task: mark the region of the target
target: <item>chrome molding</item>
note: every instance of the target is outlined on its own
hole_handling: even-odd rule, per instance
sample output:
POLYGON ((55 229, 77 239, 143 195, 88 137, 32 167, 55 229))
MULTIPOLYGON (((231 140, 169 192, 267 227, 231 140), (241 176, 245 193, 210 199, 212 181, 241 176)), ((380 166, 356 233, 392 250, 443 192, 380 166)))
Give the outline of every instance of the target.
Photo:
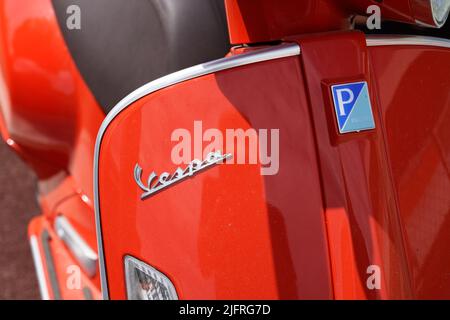
POLYGON ((96 274, 98 257, 94 250, 89 246, 70 223, 68 219, 63 216, 59 216, 55 219, 54 226, 55 230, 60 239, 62 240, 80 264, 82 268, 90 278, 96 274))
POLYGON ((50 245, 51 237, 47 229, 44 228, 41 233, 40 238, 41 236, 41 244, 46 264, 46 275, 48 278, 52 291, 52 300, 61 300, 61 294, 60 285, 56 271, 55 262, 54 264, 54 259, 50 245))
POLYGON ((49 295, 46 278, 45 277, 44 268, 42 262, 42 258, 40 253, 38 241, 36 236, 32 235, 30 238, 30 245, 34 264, 37 276, 39 287, 41 298, 44 300, 49 300, 49 295))
POLYGON ((114 118, 122 111, 134 102, 151 93, 178 83, 202 76, 223 70, 229 69, 260 62, 299 55, 300 51, 299 45, 294 43, 287 43, 272 47, 254 51, 216 60, 181 70, 150 82, 135 90, 120 101, 108 114, 102 123, 98 132, 95 145, 93 177, 94 179, 94 200, 96 227, 98 247, 99 268, 101 281, 101 287, 103 299, 109 299, 108 287, 106 279, 106 270, 104 258, 99 204, 98 183, 98 163, 102 139, 107 128, 114 118))
POLYGON ((441 38, 422 36, 415 36, 393 35, 388 36, 384 35, 370 35, 372 36, 367 36, 366 40, 367 46, 403 46, 401 45, 410 46, 430 46, 439 47, 450 48, 450 40, 441 38))

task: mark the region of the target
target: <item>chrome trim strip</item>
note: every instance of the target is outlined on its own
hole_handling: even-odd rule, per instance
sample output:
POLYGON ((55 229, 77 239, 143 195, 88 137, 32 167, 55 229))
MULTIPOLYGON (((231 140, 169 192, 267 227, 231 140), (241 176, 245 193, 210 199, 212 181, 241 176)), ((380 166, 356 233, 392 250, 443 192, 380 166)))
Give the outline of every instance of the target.
POLYGON ((439 24, 438 22, 437 24, 435 19, 432 20, 434 20, 434 24, 429 24, 417 19, 415 19, 415 23, 419 26, 428 28, 432 28, 439 29, 442 25, 439 26, 439 24))
POLYGON ((41 243, 46 263, 46 274, 48 277, 52 290, 53 295, 52 298, 54 300, 61 300, 61 292, 59 284, 58 278, 50 244, 51 237, 47 229, 44 228, 41 233, 41 243))
POLYGON ((420 36, 388 35, 370 35, 372 36, 367 36, 366 40, 367 46, 390 46, 394 45, 398 46, 405 45, 428 46, 442 47, 446 48, 450 48, 450 40, 441 38, 424 36, 420 36))
POLYGON ((80 264, 83 269, 89 277, 93 277, 96 274, 98 257, 94 250, 90 247, 74 228, 66 217, 62 216, 58 216, 55 220, 54 225, 55 230, 60 239, 65 243, 68 248, 75 257, 80 264))
POLYGON ((278 46, 241 54, 216 60, 181 70, 150 82, 135 90, 124 98, 109 112, 99 128, 95 146, 93 175, 94 181, 94 200, 96 227, 98 247, 99 267, 101 282, 101 286, 103 299, 109 299, 108 287, 106 279, 106 270, 103 252, 103 245, 101 229, 101 224, 99 208, 98 179, 98 163, 101 144, 104 133, 111 122, 116 116, 128 106, 139 99, 147 95, 156 91, 178 83, 219 71, 246 65, 264 61, 299 55, 300 51, 299 45, 295 43, 285 43, 278 46))
POLYGON ((44 268, 42 262, 42 258, 40 253, 38 241, 36 236, 32 235, 29 240, 33 259, 34 264, 38 281, 41 298, 44 300, 49 300, 49 295, 46 278, 45 277, 44 268))

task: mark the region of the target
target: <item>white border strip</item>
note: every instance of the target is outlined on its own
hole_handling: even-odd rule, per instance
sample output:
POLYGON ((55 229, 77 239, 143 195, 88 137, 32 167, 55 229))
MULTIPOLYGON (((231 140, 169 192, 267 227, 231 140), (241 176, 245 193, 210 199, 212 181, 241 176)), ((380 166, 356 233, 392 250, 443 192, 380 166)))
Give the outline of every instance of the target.
POLYGON ((94 167, 93 171, 94 179, 94 201, 99 263, 99 267, 101 282, 101 287, 103 299, 109 299, 108 288, 103 250, 103 246, 99 205, 98 182, 98 163, 101 144, 104 133, 111 122, 118 114, 134 102, 151 93, 175 84, 195 78, 220 71, 259 62, 300 55, 300 46, 295 43, 285 43, 277 46, 241 54, 216 60, 181 70, 150 82, 135 90, 120 101, 108 114, 101 125, 96 140, 94 156, 94 167))
POLYGON ((32 235, 30 238, 30 243, 32 254, 34 264, 38 281, 41 297, 44 300, 49 300, 49 295, 46 278, 45 277, 44 268, 42 262, 41 254, 40 253, 38 241, 36 236, 32 235))

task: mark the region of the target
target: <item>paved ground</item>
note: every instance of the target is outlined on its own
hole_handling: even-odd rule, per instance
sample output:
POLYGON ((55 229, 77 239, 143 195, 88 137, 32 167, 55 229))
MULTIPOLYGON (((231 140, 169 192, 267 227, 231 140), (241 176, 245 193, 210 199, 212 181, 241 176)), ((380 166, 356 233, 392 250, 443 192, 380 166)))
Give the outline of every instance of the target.
POLYGON ((39 213, 39 208, 35 199, 35 189, 36 179, 31 170, 0 140, 0 260, 0 299, 39 299, 40 297, 34 268, 29 245, 27 238, 27 226, 32 216, 39 213))

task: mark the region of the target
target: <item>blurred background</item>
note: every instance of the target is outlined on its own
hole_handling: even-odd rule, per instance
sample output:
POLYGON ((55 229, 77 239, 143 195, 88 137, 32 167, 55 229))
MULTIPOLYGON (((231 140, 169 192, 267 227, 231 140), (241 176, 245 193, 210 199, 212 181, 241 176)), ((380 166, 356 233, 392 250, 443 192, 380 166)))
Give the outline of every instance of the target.
POLYGON ((31 218, 39 213, 39 208, 35 197, 36 187, 36 179, 33 173, 10 149, 0 138, 0 159, 1 163, 0 172, 0 246, 1 250, 0 255, 0 299, 40 299, 38 285, 29 244, 27 237, 27 226, 31 218))

